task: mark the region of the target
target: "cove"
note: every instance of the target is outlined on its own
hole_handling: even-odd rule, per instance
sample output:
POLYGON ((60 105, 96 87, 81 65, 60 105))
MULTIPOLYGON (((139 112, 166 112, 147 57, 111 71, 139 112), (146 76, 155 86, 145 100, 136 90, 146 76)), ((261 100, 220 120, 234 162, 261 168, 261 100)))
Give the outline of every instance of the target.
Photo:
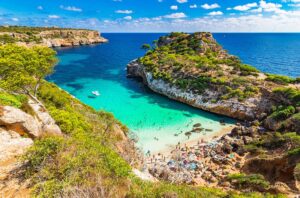
MULTIPOLYGON (((86 104, 91 106, 97 110, 104 110, 112 113, 133 132, 138 136, 139 140, 138 145, 145 151, 155 152, 166 148, 179 142, 186 141, 187 137, 184 133, 192 129, 193 125, 197 123, 201 123, 203 128, 210 129, 213 131, 207 133, 207 135, 216 133, 225 127, 219 124, 219 120, 223 119, 227 122, 227 126, 236 122, 231 119, 199 110, 189 106, 169 99, 163 96, 156 94, 151 91, 140 82, 132 79, 127 79, 125 68, 127 63, 132 60, 143 55, 145 51, 141 50, 140 46, 145 43, 150 43, 163 34, 104 34, 103 36, 109 39, 109 43, 98 45, 56 49, 60 60, 55 73, 47 79, 52 81, 86 104), (91 92, 97 89, 101 95, 94 98, 91 92)), ((234 43, 234 38, 240 35, 228 34, 219 34, 215 36, 218 41, 225 44, 225 48, 237 53, 233 53, 239 56, 238 44, 234 43)), ((202 135, 198 133, 192 133, 191 139, 198 139, 202 135)), ((248 58, 247 51, 243 51, 241 55, 248 58)), ((251 59, 243 61, 251 64, 251 59)), ((251 54, 255 49, 248 50, 251 54)))

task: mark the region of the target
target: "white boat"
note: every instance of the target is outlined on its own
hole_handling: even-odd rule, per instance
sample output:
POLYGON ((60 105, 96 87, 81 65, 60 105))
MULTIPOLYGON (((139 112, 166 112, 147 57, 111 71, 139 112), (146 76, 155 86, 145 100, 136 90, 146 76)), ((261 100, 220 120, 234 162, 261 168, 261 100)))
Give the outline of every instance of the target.
POLYGON ((92 91, 92 94, 96 96, 100 96, 100 95, 99 91, 92 91))

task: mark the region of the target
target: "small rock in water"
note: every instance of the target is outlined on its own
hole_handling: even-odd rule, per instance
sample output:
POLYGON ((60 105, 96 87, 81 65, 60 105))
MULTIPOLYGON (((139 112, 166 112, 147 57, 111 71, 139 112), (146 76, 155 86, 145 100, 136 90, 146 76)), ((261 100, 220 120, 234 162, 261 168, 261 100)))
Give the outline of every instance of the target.
POLYGON ((195 128, 190 132, 199 133, 205 129, 203 128, 195 128))
POLYGON ((199 123, 197 123, 192 126, 194 127, 200 127, 202 125, 199 123))

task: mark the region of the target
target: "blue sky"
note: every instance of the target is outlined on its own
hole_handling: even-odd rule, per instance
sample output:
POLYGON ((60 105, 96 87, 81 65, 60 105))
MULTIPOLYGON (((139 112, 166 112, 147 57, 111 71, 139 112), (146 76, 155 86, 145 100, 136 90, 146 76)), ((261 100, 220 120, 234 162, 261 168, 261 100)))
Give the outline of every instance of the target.
POLYGON ((15 25, 48 26, 73 27, 94 29, 104 32, 159 32, 182 31, 190 32, 199 31, 226 32, 300 32, 300 0, 272 0, 267 1, 261 0, 21 0, 0 0, 0 21, 1 25, 15 25))

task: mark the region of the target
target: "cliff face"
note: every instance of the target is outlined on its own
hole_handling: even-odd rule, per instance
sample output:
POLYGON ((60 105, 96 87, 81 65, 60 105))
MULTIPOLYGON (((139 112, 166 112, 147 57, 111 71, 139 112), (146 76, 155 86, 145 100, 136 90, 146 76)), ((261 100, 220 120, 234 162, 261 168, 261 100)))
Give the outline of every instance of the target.
POLYGON ((100 36, 99 32, 95 31, 83 30, 52 30, 48 31, 42 31, 38 36, 42 39, 42 43, 47 46, 50 47, 61 47, 74 46, 85 45, 108 42, 108 40, 100 36))
POLYGON ((265 93, 266 98, 261 96, 257 97, 253 97, 249 98, 242 102, 235 99, 229 99, 225 101, 213 101, 217 97, 219 93, 213 90, 207 90, 202 94, 198 94, 188 90, 183 90, 178 87, 171 84, 161 79, 154 79, 152 73, 146 71, 145 67, 136 60, 135 60, 130 63, 127 66, 128 77, 141 77, 143 81, 149 88, 155 92, 159 93, 168 97, 175 100, 185 103, 200 109, 218 114, 223 115, 242 120, 251 120, 264 118, 262 117, 266 115, 264 112, 268 111, 272 104, 268 97, 269 92, 265 93))
POLYGON ((32 46, 37 45, 41 45, 49 47, 65 47, 72 46, 87 45, 108 42, 108 40, 102 37, 99 32, 91 30, 71 29, 47 28, 39 28, 19 27, 18 29, 8 28, 0 29, 0 42, 5 43, 16 43, 20 45, 32 46))

